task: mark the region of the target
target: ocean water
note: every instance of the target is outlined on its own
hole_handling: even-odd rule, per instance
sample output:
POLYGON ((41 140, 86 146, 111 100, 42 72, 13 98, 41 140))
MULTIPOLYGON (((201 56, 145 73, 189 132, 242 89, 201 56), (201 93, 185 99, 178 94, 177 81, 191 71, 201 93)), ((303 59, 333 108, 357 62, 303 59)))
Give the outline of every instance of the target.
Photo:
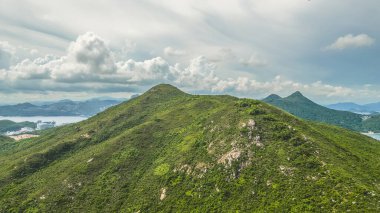
POLYGON ((48 122, 55 121, 57 126, 65 124, 74 123, 82 121, 87 119, 87 117, 77 116, 32 116, 28 117, 18 116, 0 116, 0 120, 10 120, 16 122, 21 122, 25 121, 36 122, 40 120, 40 121, 44 122, 48 122))
POLYGON ((372 133, 374 134, 363 133, 363 134, 371 137, 375 139, 380 140, 380 133, 372 133))

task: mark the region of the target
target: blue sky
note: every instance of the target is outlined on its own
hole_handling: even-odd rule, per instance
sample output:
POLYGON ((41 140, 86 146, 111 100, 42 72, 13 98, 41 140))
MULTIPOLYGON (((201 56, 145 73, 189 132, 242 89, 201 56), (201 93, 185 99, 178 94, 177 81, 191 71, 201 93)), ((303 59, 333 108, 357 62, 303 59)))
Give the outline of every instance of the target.
POLYGON ((87 0, 79 1, 70 0, 62 1, 22 1, 0 0, 0 97, 3 103, 70 98, 83 99, 99 96, 127 97, 141 92, 158 83, 171 83, 188 92, 208 94, 228 94, 259 99, 273 93, 285 96, 297 90, 321 104, 343 101, 352 101, 363 103, 380 101, 379 85, 380 69, 380 2, 373 0, 360 1, 352 0, 338 1, 316 0, 257 0, 215 1, 199 0, 177 1, 172 0, 152 1, 145 0, 135 1, 107 0, 91 1, 87 0))

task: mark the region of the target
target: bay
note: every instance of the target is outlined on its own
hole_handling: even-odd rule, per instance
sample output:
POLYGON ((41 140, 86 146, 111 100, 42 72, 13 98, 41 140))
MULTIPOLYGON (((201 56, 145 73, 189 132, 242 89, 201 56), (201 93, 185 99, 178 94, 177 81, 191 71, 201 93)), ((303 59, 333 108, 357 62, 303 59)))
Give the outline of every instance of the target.
POLYGON ((363 133, 363 134, 378 140, 380 140, 380 133, 363 133))

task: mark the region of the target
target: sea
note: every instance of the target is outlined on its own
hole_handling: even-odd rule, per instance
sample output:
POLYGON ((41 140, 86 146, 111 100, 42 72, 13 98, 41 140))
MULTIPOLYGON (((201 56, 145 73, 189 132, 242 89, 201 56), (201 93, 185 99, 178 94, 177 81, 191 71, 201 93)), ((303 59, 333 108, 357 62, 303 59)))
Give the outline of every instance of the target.
POLYGON ((363 134, 371 137, 375 139, 380 140, 380 133, 363 133, 363 134))
POLYGON ((87 119, 87 117, 77 116, 32 116, 28 117, 20 116, 0 116, 0 120, 10 120, 16 122, 25 122, 23 121, 35 122, 39 121, 46 122, 52 122, 52 121, 56 122, 56 126, 73 123, 79 122, 87 119))

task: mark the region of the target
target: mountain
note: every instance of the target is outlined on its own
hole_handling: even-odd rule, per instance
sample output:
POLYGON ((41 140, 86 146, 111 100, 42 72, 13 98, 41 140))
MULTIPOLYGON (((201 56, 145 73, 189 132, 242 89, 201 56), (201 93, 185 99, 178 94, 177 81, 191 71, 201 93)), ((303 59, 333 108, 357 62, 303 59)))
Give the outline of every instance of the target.
POLYGON ((367 104, 363 105, 356 104, 356 103, 347 102, 345 103, 338 103, 325 106, 331 109, 348 111, 360 113, 367 113, 380 112, 380 102, 367 104))
POLYGON ((334 110, 317 104, 307 98, 298 91, 289 96, 284 98, 277 96, 271 95, 264 99, 263 101, 278 107, 296 116, 309 120, 315 121, 322 122, 347 128, 354 130, 360 131, 363 129, 362 126, 363 116, 361 115, 350 112, 334 110))
POLYGON ((15 122, 8 120, 0 120, 0 134, 5 133, 9 131, 15 131, 19 130, 24 127, 36 128, 36 124, 32 122, 15 122))
POLYGON ((331 109, 344 111, 359 112, 367 112, 367 110, 361 105, 351 102, 346 102, 342 103, 338 103, 325 106, 331 109))
POLYGON ((110 100, 92 99, 85 101, 72 101, 67 99, 56 102, 48 104, 40 105, 36 105, 29 103, 25 103, 14 105, 10 105, 0 106, 0 116, 91 116, 96 114, 104 110, 109 107, 120 103, 120 100, 110 100))
POLYGON ((138 97, 110 108, 84 121, 48 130, 39 137, 20 141, 17 146, 0 155, 0 212, 191 212, 265 212, 334 212, 350 211, 357 212, 377 212, 380 208, 380 143, 366 136, 341 128, 299 119, 279 109, 260 101, 236 98, 231 96, 204 96, 187 94, 170 85, 158 85, 138 97))

